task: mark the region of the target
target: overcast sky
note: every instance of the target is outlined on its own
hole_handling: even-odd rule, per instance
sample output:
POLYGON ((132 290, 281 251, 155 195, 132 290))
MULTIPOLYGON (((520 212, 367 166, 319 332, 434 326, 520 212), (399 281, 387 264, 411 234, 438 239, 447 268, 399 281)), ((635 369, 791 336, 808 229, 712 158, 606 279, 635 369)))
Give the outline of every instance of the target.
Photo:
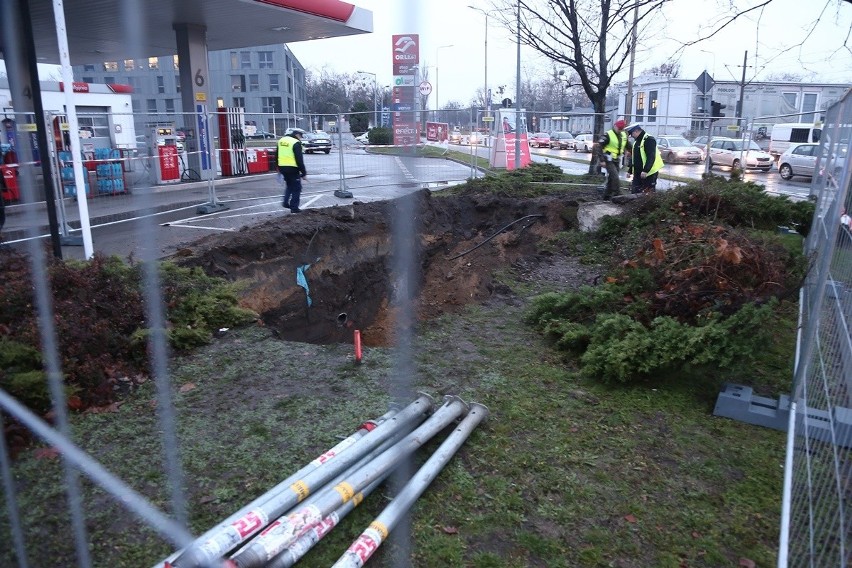
MULTIPOLYGON (((325 66, 338 73, 353 73, 360 70, 375 73, 380 85, 391 84, 391 35, 403 33, 420 33, 422 62, 429 66, 438 65, 437 82, 434 68, 428 71, 442 106, 451 99, 466 106, 484 82, 484 64, 485 16, 467 5, 488 9, 492 6, 488 0, 347 0, 373 12, 374 33, 366 35, 293 43, 289 46, 305 67, 318 70, 325 66)), ((823 0, 774 0, 765 10, 743 17, 728 29, 699 45, 688 48, 680 54, 681 78, 696 78, 705 68, 718 80, 741 80, 744 52, 748 51, 747 80, 785 72, 805 74, 809 81, 852 84, 852 57, 848 49, 841 49, 852 28, 852 4, 838 0, 823 0), (802 41, 816 20, 821 21, 800 47, 792 47, 802 41)), ((640 39, 635 72, 664 63, 678 48, 679 44, 699 37, 699 30, 718 19, 717 0, 674 0, 665 9, 666 17, 654 20, 660 24, 640 39)), ((488 84, 493 89, 503 84, 513 97, 516 72, 516 45, 513 36, 491 17, 488 30, 488 84)), ((552 65, 531 49, 521 47, 522 77, 541 78, 549 76, 552 65)), ((734 0, 741 7, 754 6, 763 0, 734 0)), ((435 103, 433 90, 430 106, 435 103)))

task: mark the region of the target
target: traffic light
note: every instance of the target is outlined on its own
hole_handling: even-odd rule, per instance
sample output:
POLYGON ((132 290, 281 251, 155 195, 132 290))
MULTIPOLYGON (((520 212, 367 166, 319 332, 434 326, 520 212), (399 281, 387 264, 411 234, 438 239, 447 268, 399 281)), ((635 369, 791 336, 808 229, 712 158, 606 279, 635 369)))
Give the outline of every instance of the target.
POLYGON ((509 98, 504 98, 502 101, 502 106, 505 108, 510 108, 512 105, 512 100, 509 98))
POLYGON ((720 111, 726 107, 726 105, 711 100, 711 123, 721 117, 726 115, 720 111))

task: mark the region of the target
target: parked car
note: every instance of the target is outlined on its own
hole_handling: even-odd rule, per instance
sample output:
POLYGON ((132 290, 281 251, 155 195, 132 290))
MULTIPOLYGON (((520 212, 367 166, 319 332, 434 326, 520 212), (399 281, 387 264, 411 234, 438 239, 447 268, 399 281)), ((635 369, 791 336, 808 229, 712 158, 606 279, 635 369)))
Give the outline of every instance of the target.
POLYGON ((276 139, 277 137, 275 134, 267 131, 257 129, 250 135, 245 136, 248 139, 276 139))
POLYGON ((576 152, 591 152, 595 141, 593 134, 582 134, 575 137, 575 146, 574 148, 576 152))
POLYGON ((819 152, 819 144, 815 143, 802 143, 790 145, 787 150, 780 155, 778 163, 779 171, 780 176, 785 180, 789 180, 795 176, 799 176, 812 177, 814 173, 817 159, 819 152))
POLYGON ((774 157, 778 157, 782 154, 795 143, 819 143, 821 135, 821 128, 816 126, 812 123, 781 123, 773 125, 770 134, 769 153, 774 157))
POLYGON ((449 136, 449 143, 456 144, 461 144, 462 139, 462 135, 460 131, 452 131, 449 136))
POLYGON ((688 163, 698 163, 702 161, 703 151, 681 136, 677 135, 661 135, 656 137, 659 151, 664 162, 669 163, 677 163, 681 162, 688 163))
POLYGON ((767 153, 762 151, 756 143, 750 140, 744 141, 739 139, 721 138, 713 138, 710 145, 710 166, 719 165, 742 169, 756 168, 765 172, 772 168, 773 158, 767 153))
POLYGON ((575 149, 575 141, 573 135, 569 132, 555 132, 550 135, 550 148, 565 149, 575 149))
POLYGON ((302 142, 303 149, 305 153, 312 153, 322 151, 329 155, 332 145, 331 139, 327 133, 321 131, 316 133, 307 133, 302 142))
POLYGON ((539 148, 544 147, 550 148, 550 137, 548 133, 541 132, 537 132, 530 135, 528 140, 530 147, 535 147, 539 148))
POLYGON ((704 136, 699 136, 692 140, 692 145, 696 146, 697 147, 702 147, 702 148, 706 146, 708 138, 706 135, 702 135, 704 136))

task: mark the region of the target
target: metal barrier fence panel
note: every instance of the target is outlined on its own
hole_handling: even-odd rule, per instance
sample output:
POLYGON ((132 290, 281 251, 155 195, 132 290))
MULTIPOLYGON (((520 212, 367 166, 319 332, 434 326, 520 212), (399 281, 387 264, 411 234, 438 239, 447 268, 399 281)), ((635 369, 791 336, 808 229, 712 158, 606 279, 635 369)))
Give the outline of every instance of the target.
POLYGON ((848 148, 852 130, 852 94, 848 94, 828 110, 822 133, 821 154, 818 158, 811 191, 816 200, 816 214, 805 248, 813 264, 801 295, 801 325, 788 441, 779 566, 847 566, 852 564, 852 452, 852 402, 850 389, 852 378, 852 234, 846 211, 852 209, 852 170, 848 148))

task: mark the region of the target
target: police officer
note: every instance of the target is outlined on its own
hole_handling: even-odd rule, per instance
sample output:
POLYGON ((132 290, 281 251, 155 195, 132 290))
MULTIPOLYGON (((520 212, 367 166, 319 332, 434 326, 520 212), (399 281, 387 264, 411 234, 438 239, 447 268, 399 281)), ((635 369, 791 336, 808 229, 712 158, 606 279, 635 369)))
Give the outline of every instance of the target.
POLYGON ((286 188, 283 200, 283 207, 289 208, 292 213, 300 213, 299 204, 302 186, 300 181, 306 178, 307 173, 304 163, 302 145, 301 141, 305 134, 304 130, 297 128, 287 130, 284 136, 277 142, 277 162, 279 171, 282 175, 286 184, 286 188))
POLYGON ((663 168, 663 160, 657 148, 656 140, 645 132, 641 124, 634 124, 627 127, 626 131, 632 140, 631 148, 633 179, 630 193, 637 194, 655 191, 658 173, 663 168))
POLYGON ((620 194, 620 184, 619 175, 620 163, 627 146, 627 136, 623 130, 626 124, 624 120, 619 119, 613 123, 613 128, 598 138, 598 142, 601 147, 601 165, 605 167, 608 175, 607 180, 607 185, 603 196, 605 200, 620 194))

